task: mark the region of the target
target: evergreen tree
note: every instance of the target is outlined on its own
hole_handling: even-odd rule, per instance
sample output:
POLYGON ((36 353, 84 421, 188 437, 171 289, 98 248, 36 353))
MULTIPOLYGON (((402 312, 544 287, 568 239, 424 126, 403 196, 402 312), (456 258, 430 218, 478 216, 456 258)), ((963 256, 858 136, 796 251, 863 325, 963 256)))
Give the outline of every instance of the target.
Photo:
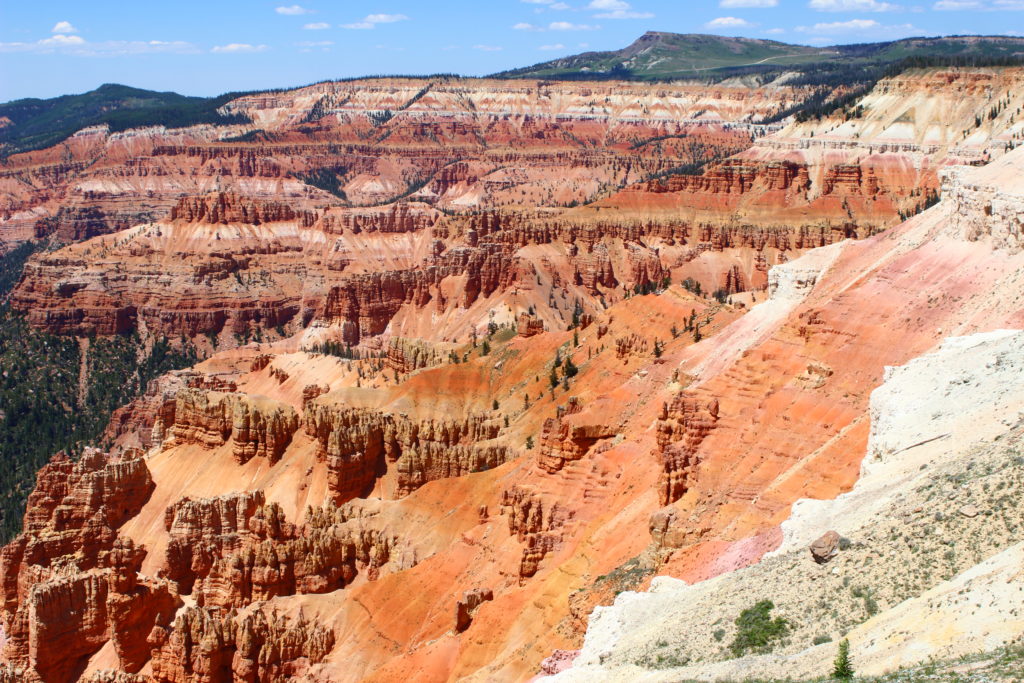
POLYGON ((844 681, 852 680, 854 673, 849 654, 849 643, 848 639, 843 639, 839 645, 839 651, 834 663, 833 678, 844 681))

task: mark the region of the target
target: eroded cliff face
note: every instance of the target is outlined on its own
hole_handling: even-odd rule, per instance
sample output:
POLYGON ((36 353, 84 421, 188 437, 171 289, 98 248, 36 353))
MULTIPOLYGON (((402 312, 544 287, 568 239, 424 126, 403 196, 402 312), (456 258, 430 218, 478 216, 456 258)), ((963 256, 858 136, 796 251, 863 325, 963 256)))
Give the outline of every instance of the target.
MULTIPOLYGON (((313 323, 330 328, 327 337, 358 346, 386 334, 447 341, 484 322, 482 311, 511 306, 513 318, 531 305, 545 322, 564 327, 574 310, 551 299, 568 282, 568 294, 590 314, 632 289, 668 276, 700 282, 704 290, 734 293, 764 289, 769 268, 813 248, 877 233, 934 201, 940 169, 953 162, 980 163, 1004 151, 1014 135, 1020 69, 917 72, 881 82, 857 110, 778 130, 750 123, 803 96, 796 89, 724 87, 703 93, 690 86, 648 86, 407 81, 331 84, 237 100, 227 107, 253 117, 263 142, 230 142, 209 128, 181 131, 140 130, 134 143, 93 130, 69 149, 111 156, 87 164, 83 174, 132 174, 159 158, 167 177, 196 179, 166 190, 145 189, 165 203, 130 220, 60 238, 87 241, 34 259, 11 302, 38 327, 55 333, 112 334, 142 328, 161 335, 217 338, 219 345, 291 335, 313 323), (670 169, 737 154, 695 176, 672 174, 670 169), (991 99, 1007 102, 994 119, 986 116, 991 99), (193 145, 159 144, 161 137, 195 140, 193 145), (444 319, 441 324, 423 324, 428 313, 444 319), (974 114, 983 109, 985 122, 975 127, 974 114), (575 170, 591 178, 581 186, 575 170), (95 237, 117 229, 117 237, 95 237)), ((104 212, 103 201, 130 202, 136 186, 126 182, 89 195, 95 208, 74 209, 66 195, 52 201, 61 211, 104 212)), ((11 199, 8 223, 50 212, 49 205, 11 199)), ((45 154, 8 160, 13 189, 45 154)), ((92 185, 78 177, 57 181, 64 193, 92 185)))
POLYGON ((411 420, 406 416, 316 401, 306 406, 305 431, 317 443, 317 457, 327 464, 329 489, 338 503, 362 496, 372 489, 381 473, 392 466, 396 473, 394 496, 402 497, 430 481, 492 469, 515 457, 515 453, 504 444, 489 443, 499 435, 501 424, 482 415, 471 415, 464 419, 411 420))
POLYGON ((748 122, 797 101, 803 94, 793 89, 758 90, 744 87, 652 86, 546 84, 537 82, 383 79, 323 84, 286 92, 242 98, 226 105, 226 110, 249 114, 254 126, 201 126, 172 130, 156 127, 111 134, 104 128, 87 128, 51 149, 11 156, 0 169, 0 234, 5 244, 50 234, 61 241, 78 241, 165 217, 184 195, 198 196, 218 190, 279 202, 285 199, 293 210, 350 202, 364 206, 385 203, 410 194, 450 208, 501 205, 557 205, 586 201, 608 186, 618 186, 690 161, 720 147, 737 152, 749 143, 752 129, 723 129, 721 122, 748 122), (635 146, 638 140, 670 136, 654 148, 635 146), (698 140, 697 149, 672 137, 678 134, 698 140))
MULTIPOLYGON (((593 205, 569 208, 536 201, 525 157, 544 168, 548 183, 598 153, 550 137, 560 129, 596 136, 624 167, 640 126, 667 134, 706 102, 739 123, 772 110, 761 91, 723 89, 681 105, 686 86, 631 86, 669 104, 597 112, 618 86, 511 84, 502 99, 402 82, 374 82, 373 87, 333 84, 239 100, 263 131, 255 142, 198 143, 160 150, 157 156, 269 174, 271 161, 300 156, 346 130, 361 141, 331 143, 404 169, 425 159, 423 136, 437 135, 437 149, 481 147, 469 116, 431 117, 470 97, 501 143, 446 166, 404 201, 370 208, 310 189, 289 198, 286 172, 275 189, 189 192, 159 219, 36 257, 12 300, 39 328, 74 333, 126 331, 217 338, 205 362, 155 381, 141 398, 117 413, 107 433, 122 456, 59 460, 41 473, 22 535, 0 553, 6 655, 15 667, 47 680, 103 679, 109 669, 161 682, 308 680, 526 679, 553 650, 579 647, 590 608, 660 572, 694 582, 755 563, 782 540, 779 527, 796 499, 834 497, 855 483, 869 430, 867 398, 885 369, 922 353, 952 329, 965 333, 1021 324, 1020 150, 983 167, 949 173, 944 202, 886 232, 954 157, 949 145, 928 151, 877 140, 783 143, 769 140, 697 177, 648 178, 593 205), (556 122, 586 89, 596 109, 556 122), (501 156, 503 185, 479 159, 501 156), (64 664, 52 658, 51 640, 71 655, 64 664), (59 605, 71 605, 76 618, 59 620, 59 605), (456 202, 489 187, 482 201, 456 202), (397 111, 387 122, 366 112, 397 111)), ((893 98, 942 104, 930 85, 921 92, 902 80, 862 120, 899 118, 893 98)), ((334 171, 348 198, 393 192, 382 169, 371 185, 369 166, 351 174, 334 171)), ((1007 68, 996 77, 1015 84, 1018 71, 1007 68)), ((722 124, 703 121, 701 135, 722 124)))
POLYGON ((156 624, 169 622, 181 601, 172 583, 139 575, 146 549, 119 535, 117 529, 142 509, 155 486, 140 452, 130 452, 116 460, 99 451, 89 450, 75 464, 61 454, 42 470, 26 510, 24 532, 0 552, 0 583, 4 591, 3 627, 5 635, 4 658, 25 681, 75 681, 89 658, 109 642, 119 668, 128 672, 137 672, 151 657, 144 635, 156 624))
POLYGON ((310 665, 322 661, 335 643, 331 630, 307 621, 301 613, 294 619, 258 610, 243 615, 214 613, 201 608, 190 608, 176 618, 173 629, 155 628, 149 638, 154 650, 152 673, 148 679, 162 683, 210 682, 228 680, 267 683, 274 681, 301 678, 309 669, 310 665))

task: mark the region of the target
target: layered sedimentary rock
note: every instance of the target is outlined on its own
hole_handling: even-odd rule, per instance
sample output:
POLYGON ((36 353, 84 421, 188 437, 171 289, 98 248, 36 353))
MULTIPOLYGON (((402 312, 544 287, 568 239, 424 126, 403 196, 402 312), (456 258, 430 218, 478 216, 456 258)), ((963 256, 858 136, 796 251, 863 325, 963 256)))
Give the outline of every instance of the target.
POLYGON ((573 461, 582 458, 600 440, 615 437, 616 427, 603 424, 607 417, 584 414, 581 402, 575 398, 571 398, 565 406, 559 406, 556 416, 545 421, 541 435, 540 450, 537 461, 539 467, 549 473, 554 473, 562 469, 566 461, 573 461))
POLYGON ((75 241, 164 217, 184 195, 223 190, 274 200, 286 194, 292 203, 378 204, 410 192, 446 206, 536 202, 565 203, 583 201, 600 191, 602 183, 616 185, 693 160, 693 152, 672 135, 688 134, 713 148, 739 149, 750 140, 750 130, 724 128, 721 122, 754 120, 803 96, 798 89, 761 90, 744 87, 723 87, 713 92, 693 86, 631 86, 627 97, 613 89, 586 87, 440 79, 434 81, 394 80, 330 83, 231 102, 226 109, 251 116, 254 126, 198 126, 174 130, 157 127, 112 133, 101 127, 86 129, 53 148, 11 156, 0 169, 0 233, 5 244, 43 234, 75 241), (647 147, 636 142, 669 136, 647 147), (553 180, 552 165, 565 170, 553 180))
POLYGON ((473 615, 478 607, 485 602, 493 600, 493 590, 484 588, 486 589, 476 589, 465 592, 460 600, 456 603, 455 632, 462 632, 469 628, 472 622, 473 615))
POLYGON ((663 413, 657 424, 657 455, 661 461, 662 471, 659 486, 659 500, 663 506, 679 499, 688 490, 688 481, 699 465, 696 455, 701 444, 719 420, 719 403, 714 397, 703 401, 698 397, 681 393, 663 408, 663 413))
POLYGON ((133 452, 116 461, 98 451, 88 450, 76 464, 60 455, 42 470, 26 511, 24 532, 0 552, 0 579, 4 592, 5 659, 14 665, 22 680, 75 681, 87 659, 108 642, 112 642, 118 665, 127 672, 137 672, 150 657, 144 634, 158 622, 168 623, 180 602, 172 584, 140 577, 138 573, 146 552, 131 541, 118 538, 116 529, 141 509, 154 488, 146 463, 133 452))
POLYGON ((537 571, 541 561, 563 540, 563 527, 573 514, 557 501, 525 486, 516 486, 502 492, 500 504, 501 514, 507 517, 508 530, 523 546, 518 572, 521 579, 532 577, 537 571))
MULTIPOLYGON (((226 110, 247 113, 259 128, 248 142, 238 138, 238 131, 203 127, 173 131, 155 129, 111 136, 97 128, 68 146, 75 161, 57 163, 53 153, 14 155, 0 189, 10 189, 8 207, 0 206, 12 234, 30 218, 40 234, 60 234, 65 241, 94 238, 92 246, 44 256, 30 266, 13 305, 28 312, 35 325, 56 333, 115 334, 142 327, 158 334, 217 337, 221 343, 298 331, 316 318, 343 327, 344 342, 355 344, 383 333, 401 307, 469 308, 479 299, 512 289, 517 269, 530 276, 539 265, 518 263, 514 251, 533 242, 574 241, 573 234, 603 235, 593 216, 562 221, 567 208, 655 173, 742 150, 762 128, 748 122, 804 96, 798 89, 723 87, 712 92, 687 85, 627 88, 635 99, 625 99, 617 89, 487 81, 469 83, 442 79, 430 82, 400 81, 327 84, 234 102, 226 110), (547 207, 536 227, 526 225, 518 208, 506 212, 502 235, 494 236, 493 220, 478 220, 480 210, 535 204, 547 207), (106 217, 134 203, 147 206, 131 219, 106 217), (145 224, 116 240, 103 241, 96 236, 145 224), (449 295, 461 277, 466 296, 449 295), (26 195, 25 184, 39 189, 26 195)), ((620 283, 630 287, 660 268, 616 264, 602 250, 573 267, 594 302, 620 283)), ((542 318, 564 317, 563 311, 549 310, 542 318)), ((465 325, 454 320, 441 336, 465 325)))
POLYGON ((241 615, 231 612, 225 614, 212 612, 202 608, 190 608, 175 619, 173 628, 155 627, 148 639, 154 649, 151 680, 161 683, 200 683, 206 681, 232 680, 265 683, 293 678, 306 673, 311 665, 322 661, 333 647, 335 640, 332 630, 307 620, 301 613, 295 618, 257 610, 241 615))
POLYGON ((395 496, 404 496, 430 481, 492 469, 514 456, 506 445, 481 443, 498 437, 500 425, 479 414, 462 419, 414 421, 405 416, 334 404, 314 402, 308 406, 305 415, 305 431, 318 443, 318 457, 327 462, 329 475, 328 485, 336 501, 341 502, 364 494, 387 467, 394 466, 396 474, 395 496))
POLYGON ((298 527, 286 521, 279 505, 266 502, 262 491, 208 499, 179 501, 165 511, 165 526, 171 539, 167 549, 167 574, 183 593, 190 593, 201 607, 242 608, 254 602, 299 594, 332 592, 350 583, 361 573, 373 581, 386 566, 394 572, 416 564, 416 551, 391 531, 374 515, 365 516, 356 508, 328 506, 308 511, 306 523, 298 527))
POLYGON ((233 456, 240 465, 255 457, 264 457, 272 464, 281 457, 299 426, 299 419, 295 410, 289 406, 267 399, 240 394, 227 394, 186 387, 177 393, 173 414, 164 418, 171 417, 170 436, 178 442, 195 443, 212 449, 231 440, 233 456))
POLYGON ((265 223, 298 221, 302 224, 312 224, 312 213, 296 213, 290 204, 263 200, 254 200, 234 194, 220 192, 200 197, 185 197, 174 206, 169 213, 169 220, 190 223, 227 224, 231 223, 257 225, 265 223))

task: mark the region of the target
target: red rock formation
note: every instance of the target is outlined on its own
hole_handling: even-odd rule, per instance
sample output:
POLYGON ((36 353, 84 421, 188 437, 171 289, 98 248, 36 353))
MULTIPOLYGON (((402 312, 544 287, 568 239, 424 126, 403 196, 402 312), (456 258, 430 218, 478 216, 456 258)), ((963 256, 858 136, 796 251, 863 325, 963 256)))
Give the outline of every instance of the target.
POLYGON ((422 205, 413 204, 406 202, 400 202, 387 207, 360 209, 333 209, 326 212, 315 227, 329 234, 342 234, 346 231, 357 234, 364 232, 397 233, 419 232, 431 228, 437 221, 439 213, 422 205))
POLYGON ((468 629, 472 622, 473 615, 478 607, 485 602, 493 600, 493 591, 488 588, 466 591, 456 604, 455 617, 455 631, 460 633, 468 629))
POLYGON ((401 498, 429 481, 458 476, 493 468, 513 456, 506 446, 480 443, 496 438, 501 427, 478 414, 464 419, 414 421, 405 417, 369 410, 314 402, 308 405, 305 414, 305 432, 318 442, 318 458, 327 461, 329 476, 328 486, 337 501, 341 502, 364 494, 387 466, 393 464, 397 474, 395 495, 401 498))
POLYGON ((547 419, 543 426, 537 463, 540 468, 552 475, 562 469, 566 462, 581 459, 599 440, 615 437, 616 429, 600 423, 607 418, 581 414, 582 405, 578 399, 573 396, 565 406, 559 406, 556 417, 547 419))
POLYGON ((364 518, 358 510, 330 505, 308 512, 306 524, 299 528, 287 523, 278 504, 266 504, 262 492, 198 500, 183 499, 166 510, 165 525, 171 537, 167 550, 168 577, 177 583, 182 593, 192 593, 197 605, 212 607, 243 607, 253 602, 303 593, 325 593, 344 587, 362 572, 371 580, 376 579, 381 569, 393 561, 398 569, 415 564, 415 551, 398 550, 405 545, 386 528, 379 527, 374 517, 364 518))
POLYGON ((533 576, 537 572, 540 562, 562 541, 562 527, 573 515, 556 501, 546 500, 544 496, 523 486, 517 486, 502 491, 501 504, 501 514, 507 516, 509 532, 524 546, 517 571, 521 580, 533 576))
POLYGON ((442 364, 447 359, 447 355, 425 342, 401 338, 393 338, 389 344, 385 361, 388 367, 395 372, 401 374, 407 374, 414 371, 442 364))
POLYGON ((280 458, 299 426, 298 414, 290 406, 267 399, 240 394, 228 394, 188 388, 180 390, 176 398, 170 435, 178 442, 199 444, 211 449, 232 440, 234 457, 240 465, 254 457, 265 457, 273 464, 280 458))
POLYGON ((137 672, 150 657, 144 636, 161 618, 169 621, 180 601, 169 583, 138 578, 145 550, 118 538, 115 529, 139 511, 154 488, 145 461, 129 451, 122 460, 112 460, 99 451, 88 450, 76 464, 60 455, 41 471, 25 514, 25 531, 0 552, 0 584, 5 592, 2 616, 6 638, 4 657, 21 669, 26 681, 75 681, 87 659, 110 640, 123 671, 137 672))
POLYGON ((258 540, 271 539, 286 539, 294 536, 294 529, 284 522, 279 506, 266 506, 262 491, 194 501, 186 498, 179 501, 165 511, 165 526, 170 536, 167 552, 167 576, 177 582, 182 593, 191 593, 196 578, 207 575, 217 560, 243 547, 247 538, 252 537, 258 540))
POLYGON ((661 504, 666 505, 676 500, 685 493, 689 485, 689 480, 699 463, 696 454, 702 442, 714 428, 719 418, 719 405, 716 399, 703 400, 688 395, 684 392, 676 396, 670 404, 664 406, 661 418, 657 422, 657 454, 661 461, 662 469, 658 487, 661 504))
MULTIPOLYGON (((282 322, 296 338, 272 343, 280 364, 245 350, 220 351, 197 370, 163 379, 111 425, 120 445, 174 440, 149 460, 158 488, 148 506, 128 482, 139 474, 82 476, 56 463, 42 475, 24 536, 0 552, 5 637, 14 668, 37 663, 59 678, 86 662, 128 669, 150 654, 155 681, 270 680, 304 676, 333 680, 524 678, 552 649, 577 647, 584 607, 612 596, 610 577, 636 577, 634 557, 650 557, 659 571, 695 581, 752 561, 769 548, 794 499, 833 497, 854 483, 868 427, 865 399, 887 366, 931 348, 946 330, 1020 325, 1017 203, 964 178, 949 226, 922 215, 888 234, 827 251, 829 267, 797 269, 792 283, 773 278, 776 300, 753 315, 694 296, 675 285, 691 275, 707 290, 762 288, 768 268, 809 249, 887 226, 903 200, 925 185, 944 152, 923 152, 921 167, 904 167, 906 149, 759 144, 754 150, 666 193, 643 180, 679 160, 656 159, 654 136, 716 134, 713 126, 685 127, 675 85, 513 83, 487 103, 447 83, 425 93, 403 81, 367 85, 320 84, 298 94, 268 93, 243 100, 265 132, 246 142, 150 139, 145 154, 89 164, 33 154, 0 183, 137 182, 163 171, 201 187, 187 192, 162 184, 151 205, 207 191, 198 181, 210 177, 239 198, 277 201, 318 216, 256 225, 162 220, 37 257, 15 298, 39 326, 82 331, 144 324, 153 334, 213 332, 223 343, 282 322), (639 92, 667 102, 655 120, 612 113, 558 120, 547 108, 639 92), (355 208, 297 179, 313 168, 330 171, 353 202, 386 201, 424 182, 404 208, 355 208), (302 344, 341 337, 388 355, 349 362, 295 351, 302 344), (506 326, 532 306, 528 340, 499 333, 487 357, 463 344, 489 321, 506 326), (136 577, 141 551, 117 541, 118 524, 139 513, 120 533, 167 550, 144 565, 169 576, 168 583, 136 577), (569 386, 547 390, 550 359, 570 342, 580 373, 569 386), (340 635, 275 620, 264 600, 294 616, 303 605, 340 635), (556 207, 620 182, 640 183, 591 207, 556 207), (671 333, 693 310, 699 312, 704 343, 671 333), (425 352, 369 336, 428 337, 425 352), (32 634, 33 622, 69 656, 66 664, 32 634), (566 332, 577 299, 593 325, 566 332), (119 510, 103 491, 123 486, 132 509, 119 510), (465 96, 489 112, 433 117, 465 106, 465 96), (172 625, 176 591, 188 594, 189 609, 172 625), (535 439, 538 458, 515 459, 517 446, 535 439), (277 198, 237 191, 240 177, 249 188, 273 186, 277 198), (397 111, 395 124, 376 125, 372 112, 397 111), (659 284, 657 295, 624 296, 647 283, 659 284), (305 434, 294 435, 292 414, 301 406, 305 434), (450 348, 468 362, 445 363, 450 348), (258 455, 281 463, 243 462, 258 455), (478 416, 494 400, 501 410, 478 416)), ((775 110, 778 100, 751 103, 749 91, 715 87, 706 95, 736 115, 775 110)), ((78 159, 100 143, 76 140, 71 155, 78 159)), ((721 130, 723 149, 738 137, 721 130)))
POLYGON ((544 332, 544 323, 535 315, 525 312, 519 315, 517 322, 517 332, 520 337, 531 337, 544 332))
POLYGON ((290 205, 284 203, 251 199, 229 193, 220 192, 200 197, 184 197, 170 210, 169 220, 191 223, 224 224, 235 223, 257 225, 265 223, 293 221, 297 219, 304 223, 312 224, 313 220, 311 213, 296 213, 290 205))
POLYGON ((173 628, 155 628, 148 638, 154 647, 152 679, 158 683, 213 683, 227 680, 260 683, 292 679, 307 672, 310 665, 322 661, 334 646, 334 633, 328 628, 310 622, 300 613, 296 620, 258 610, 239 615, 233 612, 220 614, 201 608, 190 608, 175 619, 173 628))

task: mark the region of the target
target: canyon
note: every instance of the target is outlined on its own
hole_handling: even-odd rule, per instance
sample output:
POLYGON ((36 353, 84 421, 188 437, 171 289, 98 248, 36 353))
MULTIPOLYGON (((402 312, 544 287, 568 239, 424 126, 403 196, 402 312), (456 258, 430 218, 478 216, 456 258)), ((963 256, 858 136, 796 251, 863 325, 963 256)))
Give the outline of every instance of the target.
MULTIPOLYGON (((49 148, 13 154, 0 163, 0 238, 4 251, 43 240, 7 301, 36 333, 76 337, 123 335, 195 346, 202 360, 159 377, 113 415, 98 448, 53 456, 26 502, 23 530, 0 551, 0 680, 159 683, 440 680, 667 680, 821 673, 838 646, 803 623, 777 652, 732 658, 712 632, 762 596, 795 620, 805 597, 840 587, 901 516, 924 521, 923 485, 943 486, 968 456, 1014 485, 1011 446, 1019 442, 1024 225, 1024 67, 931 67, 887 76, 853 104, 817 118, 770 120, 809 98, 810 88, 733 79, 716 84, 430 78, 339 81, 233 98, 222 110, 250 122, 111 131, 92 126, 49 148), (832 539, 820 568, 806 549, 830 530, 832 539)), ((1011 514, 965 516, 942 508, 989 545, 908 589, 884 581, 906 557, 893 550, 870 569, 883 611, 862 620, 819 618, 871 673, 971 649, 905 626, 955 609, 956 590, 1022 585, 1011 514)), ((965 617, 956 628, 979 650, 1019 636, 1013 605, 988 611, 995 636, 965 617)))

